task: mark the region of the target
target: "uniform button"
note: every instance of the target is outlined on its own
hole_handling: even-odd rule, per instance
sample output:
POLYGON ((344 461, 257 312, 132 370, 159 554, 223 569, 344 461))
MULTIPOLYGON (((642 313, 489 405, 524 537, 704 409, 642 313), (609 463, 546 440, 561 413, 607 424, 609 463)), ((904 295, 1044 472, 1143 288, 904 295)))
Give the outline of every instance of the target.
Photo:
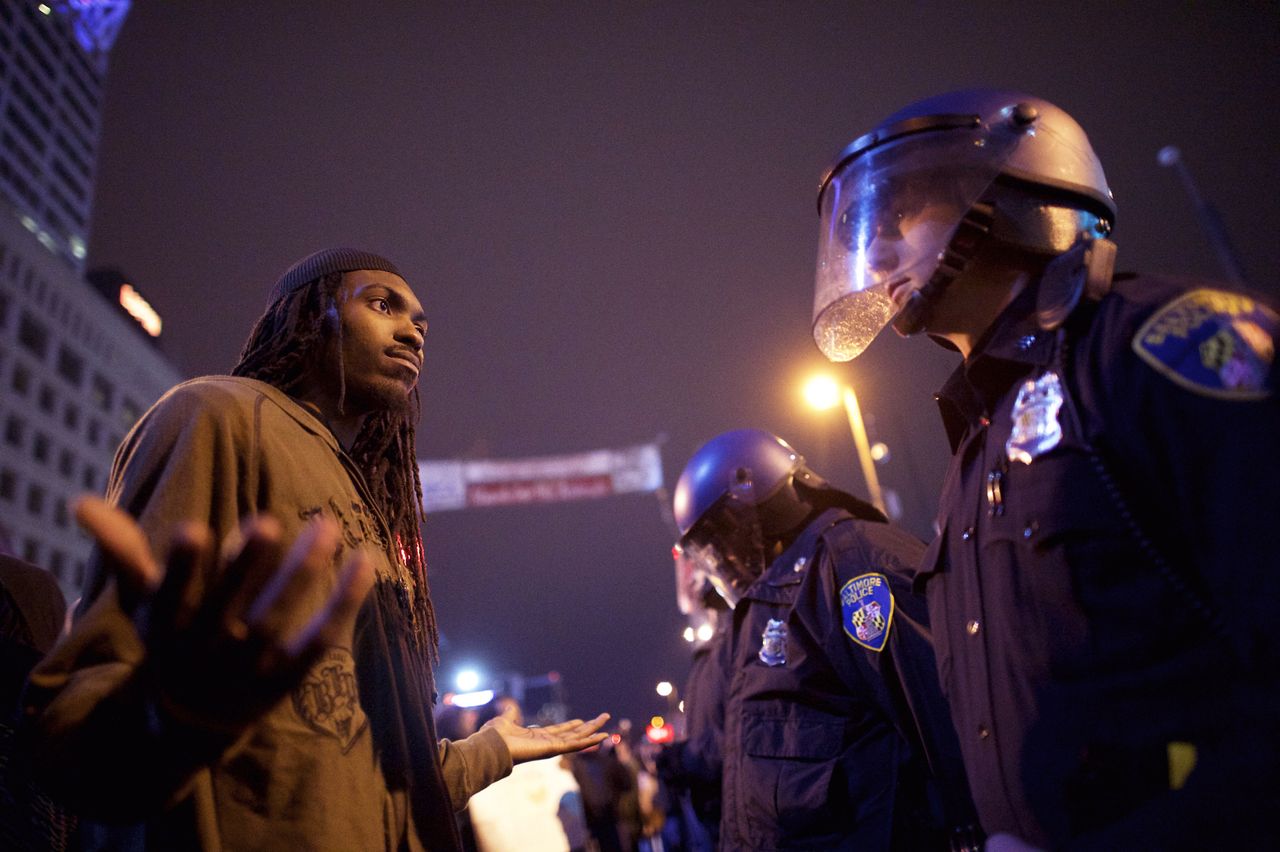
POLYGON ((967 622, 966 629, 969 635, 973 636, 978 634, 980 627, 979 621, 975 619, 967 622))
POLYGON ((1023 533, 1024 539, 1030 539, 1038 530, 1038 522, 1033 521, 1024 528, 1023 533))
POLYGON ((962 533, 962 539, 965 541, 969 541, 973 537, 974 533, 974 528, 971 526, 965 529, 962 533))
POLYGON ((797 559, 793 566, 793 571, 798 573, 802 571, 805 567, 807 563, 807 557, 801 557, 797 559))
POLYGON ((977 733, 980 740, 987 740, 990 736, 990 732, 986 725, 979 725, 977 733))

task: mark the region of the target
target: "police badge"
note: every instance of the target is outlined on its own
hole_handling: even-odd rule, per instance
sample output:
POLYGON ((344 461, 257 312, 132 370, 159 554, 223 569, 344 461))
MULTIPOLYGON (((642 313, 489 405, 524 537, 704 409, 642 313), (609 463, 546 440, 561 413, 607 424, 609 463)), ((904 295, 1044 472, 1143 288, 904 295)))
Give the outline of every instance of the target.
POLYGON ((1009 461, 1030 464, 1035 458, 1057 446, 1063 435, 1058 417, 1063 401, 1062 385, 1058 375, 1052 371, 1047 371, 1036 379, 1025 382, 1019 390, 1012 409, 1012 429, 1006 444, 1006 453, 1009 461))
POLYGON ((787 630, 786 623, 780 620, 769 619, 762 635, 762 646, 758 656, 763 663, 769 666, 777 666, 786 664, 786 652, 787 630))
POLYGON ((840 599, 845 633, 856 643, 875 652, 881 652, 887 643, 890 631, 894 609, 894 601, 886 576, 876 573, 870 573, 853 578, 840 589, 840 599))

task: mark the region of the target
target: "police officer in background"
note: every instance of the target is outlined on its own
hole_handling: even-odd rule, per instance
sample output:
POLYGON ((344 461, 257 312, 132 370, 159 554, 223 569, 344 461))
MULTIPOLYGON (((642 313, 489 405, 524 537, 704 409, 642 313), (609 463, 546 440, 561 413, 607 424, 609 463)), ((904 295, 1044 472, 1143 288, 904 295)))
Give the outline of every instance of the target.
POLYGON ((682 694, 684 737, 661 750, 656 761, 659 775, 674 794, 680 809, 683 846, 691 852, 708 852, 717 848, 721 809, 721 786, 725 696, 727 677, 720 655, 730 621, 727 604, 715 590, 701 565, 678 543, 671 549, 675 570, 677 606, 688 622, 693 649, 689 672, 682 694))
POLYGON ((949 699, 979 817, 994 847, 1133 849, 1277 848, 1274 792, 1280 788, 1276 688, 1280 567, 1271 526, 1280 515, 1280 416, 1273 363, 1278 314, 1261 299, 1207 282, 1113 273, 1115 202, 1085 133, 1067 113, 1040 98, 1000 91, 967 91, 925 99, 898 112, 846 148, 822 182, 814 332, 819 347, 834 361, 854 358, 889 320, 901 335, 925 333, 965 359, 938 396, 954 457, 943 486, 939 519, 942 531, 922 563, 942 685, 949 699))
POLYGON ((973 819, 947 711, 938 687, 922 601, 911 594, 908 576, 924 547, 869 505, 828 485, 782 440, 762 430, 738 430, 715 437, 695 453, 679 479, 673 500, 684 551, 702 562, 732 610, 732 624, 719 656, 726 673, 721 847, 726 849, 923 850, 948 848, 952 829, 968 827, 973 819))

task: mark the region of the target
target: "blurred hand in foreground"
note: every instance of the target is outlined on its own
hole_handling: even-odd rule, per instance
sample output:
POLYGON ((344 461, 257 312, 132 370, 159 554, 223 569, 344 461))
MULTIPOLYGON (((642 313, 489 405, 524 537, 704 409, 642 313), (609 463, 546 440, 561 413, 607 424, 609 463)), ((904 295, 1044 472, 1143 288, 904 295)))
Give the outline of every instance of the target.
POLYGON ((222 558, 208 528, 194 523, 179 527, 162 568, 138 524, 126 513, 97 498, 84 497, 75 504, 76 519, 99 545, 104 568, 116 578, 120 605, 133 622, 145 650, 141 673, 158 711, 182 722, 231 731, 246 726, 291 691, 326 647, 347 644, 358 610, 375 580, 371 561, 360 550, 351 553, 334 583, 330 575, 339 539, 337 525, 325 518, 313 521, 286 552, 279 523, 270 517, 252 517, 241 526, 242 545, 236 553, 222 558), (315 609, 315 588, 333 585, 322 605, 315 609))

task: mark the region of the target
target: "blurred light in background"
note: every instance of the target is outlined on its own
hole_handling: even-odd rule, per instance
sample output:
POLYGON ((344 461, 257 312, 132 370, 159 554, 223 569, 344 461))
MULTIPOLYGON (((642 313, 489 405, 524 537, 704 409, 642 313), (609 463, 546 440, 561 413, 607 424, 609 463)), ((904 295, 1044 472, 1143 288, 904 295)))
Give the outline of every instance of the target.
POLYGON ((476 690, 480 683, 480 676, 479 672, 473 669, 463 669, 458 672, 455 677, 455 685, 460 692, 470 692, 476 690))
POLYGON ((806 401, 810 406, 818 410, 828 410, 840 404, 841 400, 840 385, 836 380, 827 375, 818 375, 813 377, 804 385, 803 394, 806 401))
POLYGON ((456 706, 465 708, 481 706, 487 704, 493 700, 495 694, 493 690, 480 690, 471 692, 461 692, 453 695, 451 703, 456 706))

